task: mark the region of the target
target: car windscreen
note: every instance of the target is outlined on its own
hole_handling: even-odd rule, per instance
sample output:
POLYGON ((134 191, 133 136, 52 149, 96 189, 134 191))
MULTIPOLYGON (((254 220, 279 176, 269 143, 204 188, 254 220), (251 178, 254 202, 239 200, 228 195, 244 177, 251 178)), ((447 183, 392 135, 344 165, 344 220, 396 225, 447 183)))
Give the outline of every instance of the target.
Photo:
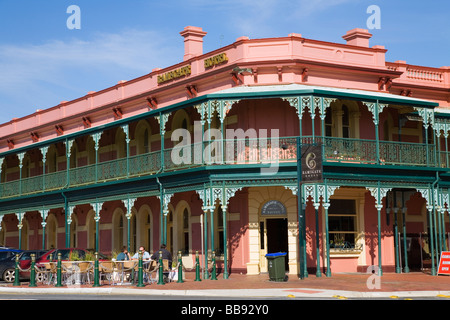
POLYGON ((11 251, 3 251, 1 252, 0 253, 0 260, 2 260, 8 258, 12 256, 15 256, 15 252, 11 251))
POLYGON ((43 253, 46 253, 43 251, 33 251, 29 252, 23 252, 20 257, 20 260, 31 260, 31 255, 34 254, 36 259, 40 257, 43 253))

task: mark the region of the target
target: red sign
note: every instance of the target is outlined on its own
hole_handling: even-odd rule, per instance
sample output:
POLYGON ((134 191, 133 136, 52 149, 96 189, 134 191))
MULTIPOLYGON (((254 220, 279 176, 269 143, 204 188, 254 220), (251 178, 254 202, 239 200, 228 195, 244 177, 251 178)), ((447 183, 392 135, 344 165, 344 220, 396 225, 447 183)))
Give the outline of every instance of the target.
POLYGON ((442 254, 441 255, 438 270, 438 274, 445 274, 450 275, 450 252, 448 251, 444 251, 440 253, 442 254))

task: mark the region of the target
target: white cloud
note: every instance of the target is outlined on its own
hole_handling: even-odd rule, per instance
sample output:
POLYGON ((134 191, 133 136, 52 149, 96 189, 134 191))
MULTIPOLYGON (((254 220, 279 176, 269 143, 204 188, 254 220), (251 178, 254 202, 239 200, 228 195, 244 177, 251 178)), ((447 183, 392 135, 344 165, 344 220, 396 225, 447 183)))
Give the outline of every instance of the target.
POLYGON ((180 38, 174 41, 155 32, 149 31, 127 30, 117 34, 96 34, 91 40, 72 39, 68 41, 55 40, 36 45, 0 45, 0 109, 8 110, 15 114, 3 116, 0 120, 8 121, 13 117, 19 117, 32 113, 38 108, 42 109, 51 107, 63 100, 70 100, 84 95, 89 91, 101 90, 122 80, 126 80, 143 75, 158 67, 163 68, 173 64, 181 60, 183 55, 183 44, 180 38))

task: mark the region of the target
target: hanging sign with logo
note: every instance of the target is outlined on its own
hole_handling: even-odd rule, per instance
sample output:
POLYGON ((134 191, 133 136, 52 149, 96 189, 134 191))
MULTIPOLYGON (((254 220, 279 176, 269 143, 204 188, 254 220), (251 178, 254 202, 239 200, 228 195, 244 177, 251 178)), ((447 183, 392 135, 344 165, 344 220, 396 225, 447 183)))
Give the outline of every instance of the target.
POLYGON ((317 145, 303 144, 301 148, 301 162, 302 182, 323 182, 322 149, 321 145, 317 145))
POLYGON ((439 260, 438 274, 443 274, 450 275, 450 251, 443 251, 444 252, 441 252, 440 262, 439 260))

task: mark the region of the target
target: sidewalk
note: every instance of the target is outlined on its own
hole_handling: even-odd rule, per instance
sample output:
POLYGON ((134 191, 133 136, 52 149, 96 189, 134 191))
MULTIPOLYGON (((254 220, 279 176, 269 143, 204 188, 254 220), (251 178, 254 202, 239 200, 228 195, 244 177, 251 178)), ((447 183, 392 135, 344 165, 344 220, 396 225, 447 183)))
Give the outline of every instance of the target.
POLYGON ((439 297, 450 298, 450 276, 433 276, 420 272, 413 272, 406 274, 386 273, 378 279, 368 274, 359 273, 351 274, 333 274, 332 277, 326 277, 323 273, 320 278, 313 274, 302 280, 291 274, 287 282, 270 282, 268 274, 252 275, 231 274, 228 279, 223 279, 223 275, 218 275, 217 280, 209 280, 195 281, 195 272, 187 272, 184 283, 173 282, 162 285, 153 284, 140 288, 133 285, 110 285, 106 282, 100 287, 93 287, 89 285, 56 288, 52 286, 39 284, 34 288, 28 287, 28 282, 22 282, 20 287, 15 287, 10 284, 0 287, 0 293, 61 293, 83 293, 113 295, 132 294, 184 296, 235 297, 242 297, 247 299, 264 297, 315 298, 388 298, 439 297), (380 288, 373 288, 378 283, 380 288))

